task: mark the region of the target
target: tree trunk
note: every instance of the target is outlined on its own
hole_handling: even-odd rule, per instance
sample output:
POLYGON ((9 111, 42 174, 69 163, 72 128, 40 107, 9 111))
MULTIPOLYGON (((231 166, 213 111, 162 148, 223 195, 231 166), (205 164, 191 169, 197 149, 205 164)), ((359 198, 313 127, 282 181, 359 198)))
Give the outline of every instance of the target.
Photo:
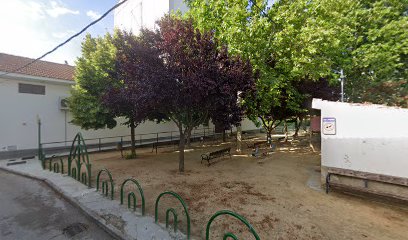
POLYGON ((188 131, 186 134, 186 140, 187 148, 190 148, 191 146, 191 131, 188 131))
POLYGON ((223 142, 226 142, 226 139, 225 128, 222 133, 222 136, 223 142))
POLYGON ((266 138, 268 142, 268 144, 270 144, 272 140, 272 132, 273 128, 267 128, 266 130, 267 138, 266 138))
POLYGON ((303 120, 303 117, 300 117, 296 119, 295 126, 295 132, 293 136, 294 138, 298 137, 298 133, 302 124, 303 120), (298 121, 299 119, 299 123, 298 121))
POLYGON ((135 137, 135 129, 136 125, 135 124, 132 120, 130 124, 131 130, 131 153, 132 157, 135 157, 136 155, 136 149, 135 142, 136 144, 135 137))
POLYGON ((284 122, 284 126, 285 140, 283 141, 287 142, 288 140, 288 131, 287 122, 285 118, 284 122))
POLYGON ((180 136, 179 149, 179 172, 184 172, 184 157, 185 141, 185 136, 183 131, 181 128, 180 132, 180 136))
MULTIPOLYGON (((307 131, 307 125, 305 124, 303 124, 303 130, 306 131, 307 131)), ((306 120, 309 120, 310 123, 310 117, 305 117, 303 118, 306 122, 306 120)))
POLYGON ((241 152, 242 138, 242 129, 241 125, 238 125, 237 128, 237 147, 236 151, 239 152, 241 152))

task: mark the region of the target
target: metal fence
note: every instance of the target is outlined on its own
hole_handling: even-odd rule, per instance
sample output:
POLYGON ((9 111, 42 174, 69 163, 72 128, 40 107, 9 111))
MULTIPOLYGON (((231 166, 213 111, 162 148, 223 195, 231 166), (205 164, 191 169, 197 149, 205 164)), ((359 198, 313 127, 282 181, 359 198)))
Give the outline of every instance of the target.
MULTIPOLYGON (((156 146, 160 144, 177 145, 180 139, 179 131, 166 131, 164 132, 147 133, 139 134, 135 134, 135 145, 139 148, 143 147, 156 146)), ((90 138, 84 139, 89 152, 96 152, 116 149, 120 143, 121 148, 129 148, 131 145, 131 135, 121 135, 119 136, 112 136, 96 138, 90 138)), ((72 141, 55 141, 53 142, 46 142, 40 144, 44 154, 48 155, 57 154, 62 155, 69 154, 69 150, 71 146, 72 141)), ((215 141, 221 138, 222 133, 215 133, 215 128, 207 128, 193 129, 190 137, 190 141, 206 141, 211 140, 215 141)))
MULTIPOLYGON (((92 188, 91 167, 92 165, 89 160, 88 147, 85 140, 79 132, 72 142, 68 157, 68 165, 67 174, 78 181, 92 188), (82 166, 85 166, 85 169, 81 170, 82 166)), ((187 240, 191 240, 191 226, 190 217, 187 204, 181 196, 175 192, 171 191, 166 191, 161 193, 160 193, 155 202, 155 223, 159 223, 159 203, 161 198, 166 195, 176 198, 182 206, 183 210, 178 212, 175 208, 165 206, 166 218, 165 217, 166 228, 169 228, 170 224, 170 212, 173 219, 173 229, 176 234, 178 227, 178 216, 186 215, 185 222, 187 227, 185 235, 187 240)), ((97 193, 101 189, 103 195, 113 200, 115 199, 115 186, 112 174, 108 169, 104 168, 99 170, 96 179, 96 189, 97 193), (104 175, 102 180, 100 175, 104 175)), ((249 232, 253 235, 256 240, 260 240, 260 237, 251 224, 242 216, 230 210, 222 210, 215 213, 208 222, 206 228, 206 240, 210 240, 210 228, 213 221, 218 217, 224 215, 229 215, 239 220, 247 227, 249 232)), ((142 202, 141 207, 142 215, 145 215, 145 204, 144 192, 139 181, 133 178, 127 178, 122 183, 120 189, 120 205, 124 204, 124 187, 127 182, 134 182, 134 189, 137 187, 142 202)), ((61 161, 61 173, 60 170, 59 163, 55 162, 52 164, 55 157, 48 158, 47 159, 43 153, 43 149, 39 148, 39 157, 43 170, 47 170, 47 160, 48 162, 49 171, 64 174, 62 158, 61 161)), ((137 207, 136 200, 137 198, 134 191, 128 191, 128 208, 136 211, 137 207)), ((231 232, 226 232, 223 236, 223 240, 230 239, 238 240, 237 236, 231 232)), ((159 139, 158 134, 156 140, 159 139)))

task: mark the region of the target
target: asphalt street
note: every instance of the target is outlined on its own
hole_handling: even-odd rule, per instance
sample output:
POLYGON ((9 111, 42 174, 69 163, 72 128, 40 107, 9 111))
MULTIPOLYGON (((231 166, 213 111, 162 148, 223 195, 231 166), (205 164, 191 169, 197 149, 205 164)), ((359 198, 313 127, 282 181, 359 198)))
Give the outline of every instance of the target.
POLYGON ((63 240, 69 239, 80 240, 103 240, 114 239, 100 228, 79 210, 66 201, 46 185, 41 182, 9 173, 0 170, 0 240, 63 240))

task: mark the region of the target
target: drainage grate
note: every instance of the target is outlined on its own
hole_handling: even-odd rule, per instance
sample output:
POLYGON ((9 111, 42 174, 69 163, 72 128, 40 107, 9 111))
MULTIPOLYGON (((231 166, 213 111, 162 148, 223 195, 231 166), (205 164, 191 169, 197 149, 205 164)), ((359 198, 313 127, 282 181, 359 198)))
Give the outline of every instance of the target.
POLYGON ((72 224, 63 229, 63 234, 67 236, 68 237, 72 237, 87 230, 88 228, 88 226, 82 223, 75 223, 73 224, 72 224))

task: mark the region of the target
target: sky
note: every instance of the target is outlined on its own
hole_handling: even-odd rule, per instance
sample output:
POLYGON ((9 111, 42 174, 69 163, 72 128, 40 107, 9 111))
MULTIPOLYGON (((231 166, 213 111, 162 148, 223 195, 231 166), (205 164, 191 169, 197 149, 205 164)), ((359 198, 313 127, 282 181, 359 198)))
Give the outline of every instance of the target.
MULTIPOLYGON (((2 33, 0 37, 0 52, 24 57, 35 58, 39 57, 56 46, 61 43, 93 21, 117 3, 117 0, 2 0, 0 3, 0 32, 2 33)), ((79 36, 53 53, 43 59, 49 61, 61 63, 67 61, 70 65, 74 65, 76 59, 81 53, 81 43, 84 38, 86 33, 79 36)), ((89 28, 87 32, 94 36, 103 35, 108 31, 113 32, 113 12, 112 12, 102 20, 89 28)))

